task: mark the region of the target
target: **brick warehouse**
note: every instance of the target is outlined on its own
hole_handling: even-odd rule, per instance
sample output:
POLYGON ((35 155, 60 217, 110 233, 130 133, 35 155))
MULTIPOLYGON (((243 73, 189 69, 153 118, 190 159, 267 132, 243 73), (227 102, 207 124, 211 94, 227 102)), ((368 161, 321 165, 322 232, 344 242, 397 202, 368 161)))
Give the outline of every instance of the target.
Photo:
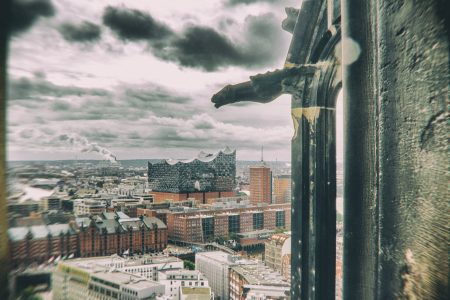
POLYGON ((182 201, 190 198, 194 198, 202 203, 206 203, 209 198, 230 197, 234 195, 236 168, 236 151, 232 151, 228 147, 214 154, 209 154, 202 152, 195 158, 187 160, 181 160, 169 159, 153 164, 148 162, 148 179, 149 187, 156 203, 167 200, 178 201, 182 201))
POLYGON ((10 244, 11 262, 13 266, 34 262, 41 263, 59 257, 87 257, 108 255, 130 253, 128 254, 153 252, 163 250, 167 245, 167 227, 161 220, 151 217, 130 218, 123 214, 109 213, 104 213, 100 216, 89 218, 77 218, 77 223, 33 226, 27 227, 15 227, 8 230, 10 244))
POLYGON ((291 223, 290 204, 277 204, 258 207, 254 206, 243 208, 198 211, 192 212, 173 212, 167 214, 167 222, 168 238, 173 241, 200 243, 206 242, 219 237, 226 238, 232 234, 245 233, 261 230, 273 230, 277 228, 290 229, 291 223))

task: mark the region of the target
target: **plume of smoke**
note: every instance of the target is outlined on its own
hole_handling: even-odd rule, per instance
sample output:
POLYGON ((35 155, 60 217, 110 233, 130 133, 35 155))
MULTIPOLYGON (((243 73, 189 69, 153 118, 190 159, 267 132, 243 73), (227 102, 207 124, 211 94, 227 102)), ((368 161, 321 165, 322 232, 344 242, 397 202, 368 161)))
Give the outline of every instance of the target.
POLYGON ((61 141, 65 141, 69 143, 73 146, 79 148, 81 152, 96 152, 103 156, 103 157, 111 162, 115 163, 117 162, 116 157, 112 152, 105 148, 100 146, 96 143, 92 143, 90 142, 85 138, 75 134, 62 134, 57 138, 61 141))

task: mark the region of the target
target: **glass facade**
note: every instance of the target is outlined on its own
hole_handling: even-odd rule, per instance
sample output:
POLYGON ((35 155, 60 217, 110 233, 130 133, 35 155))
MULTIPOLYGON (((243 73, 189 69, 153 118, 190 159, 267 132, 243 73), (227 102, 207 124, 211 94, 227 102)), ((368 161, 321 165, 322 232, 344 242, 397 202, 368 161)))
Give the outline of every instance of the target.
POLYGON ((236 165, 236 152, 228 149, 212 154, 200 153, 197 158, 189 160, 167 160, 157 163, 148 163, 148 177, 149 187, 156 192, 184 193, 205 192, 232 191, 235 187, 236 165))

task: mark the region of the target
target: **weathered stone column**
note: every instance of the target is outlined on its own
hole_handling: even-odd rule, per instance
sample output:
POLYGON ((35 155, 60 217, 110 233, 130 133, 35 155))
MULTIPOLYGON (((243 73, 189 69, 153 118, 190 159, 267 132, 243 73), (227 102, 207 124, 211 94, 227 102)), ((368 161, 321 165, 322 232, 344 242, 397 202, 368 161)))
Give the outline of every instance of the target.
POLYGON ((449 207, 449 115, 450 77, 450 1, 423 0, 415 2, 378 0, 379 27, 378 31, 380 110, 379 150, 380 160, 380 185, 379 274, 378 299, 389 299, 395 296, 399 299, 449 299, 449 266, 448 261, 450 228, 449 207))
POLYGON ((293 299, 333 299, 335 292, 335 260, 336 210, 335 199, 336 195, 335 146, 335 110, 333 106, 329 106, 326 99, 318 99, 318 90, 322 81, 323 68, 319 66, 298 78, 284 80, 284 91, 292 93, 292 115, 295 131, 292 141, 292 241, 292 268, 291 295, 293 299), (295 83, 290 87, 287 81, 295 83))
POLYGON ((378 171, 377 138, 378 123, 377 114, 378 105, 377 80, 377 46, 376 19, 377 13, 375 1, 343 0, 342 11, 342 40, 344 115, 344 142, 345 146, 344 159, 344 234, 343 269, 343 299, 362 299, 369 300, 376 298, 378 243, 378 171))

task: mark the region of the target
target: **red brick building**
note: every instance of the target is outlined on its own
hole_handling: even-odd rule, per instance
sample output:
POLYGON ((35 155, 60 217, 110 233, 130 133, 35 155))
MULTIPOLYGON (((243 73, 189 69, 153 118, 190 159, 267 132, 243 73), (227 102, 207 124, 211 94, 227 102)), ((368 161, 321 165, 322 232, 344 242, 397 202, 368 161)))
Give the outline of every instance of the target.
POLYGON ((250 167, 250 200, 251 204, 256 205, 259 203, 265 203, 270 204, 272 201, 272 173, 269 167, 263 165, 255 167, 250 167))
POLYGON ((167 226, 160 220, 153 217, 142 217, 138 218, 120 218, 116 219, 104 218, 99 218, 91 219, 87 226, 83 223, 80 228, 79 237, 80 250, 79 255, 83 257, 111 255, 115 253, 122 254, 128 251, 129 254, 140 253, 145 253, 157 251, 162 251, 167 245, 167 226))
POLYGON ((213 210, 201 210, 189 212, 167 212, 167 226, 168 238, 173 241, 202 243, 207 241, 206 237, 220 238, 226 238, 233 234, 251 232, 261 230, 273 230, 277 228, 290 229, 291 222, 290 209, 290 204, 276 204, 259 207, 252 206, 244 208, 228 208, 213 210))
POLYGON ((122 255, 127 250, 129 254, 162 251, 167 245, 167 226, 159 219, 152 217, 130 218, 122 213, 104 213, 100 216, 89 218, 78 218, 76 223, 32 226, 26 227, 13 227, 8 230, 11 260, 13 267, 23 264, 25 265, 31 262, 41 263, 59 257, 86 257, 116 254, 122 255))

